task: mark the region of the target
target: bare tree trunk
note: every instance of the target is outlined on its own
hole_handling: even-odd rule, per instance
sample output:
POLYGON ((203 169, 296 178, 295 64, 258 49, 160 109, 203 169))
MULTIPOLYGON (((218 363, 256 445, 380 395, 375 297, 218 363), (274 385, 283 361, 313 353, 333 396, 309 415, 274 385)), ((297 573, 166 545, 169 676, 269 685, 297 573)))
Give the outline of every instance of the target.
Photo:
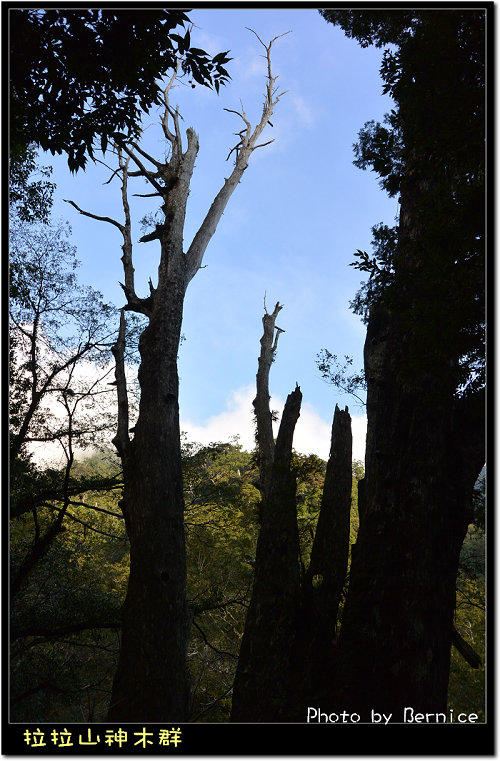
POLYGON ((352 480, 352 444, 351 419, 347 407, 343 412, 336 405, 332 427, 330 456, 327 465, 321 505, 309 564, 303 583, 301 609, 299 619, 295 665, 298 681, 292 696, 292 705, 299 706, 294 715, 295 720, 303 721, 312 699, 315 705, 322 705, 323 695, 329 692, 331 686, 326 675, 330 673, 337 634, 340 600, 346 581, 349 550, 352 480))
POLYGON ((288 397, 284 409, 275 446, 273 435, 269 388, 269 373, 274 358, 281 329, 274 324, 282 306, 277 302, 271 315, 265 310, 257 377, 257 392, 253 404, 256 417, 261 496, 260 528, 256 552, 254 581, 251 601, 247 614, 233 690, 231 720, 237 722, 279 721, 284 715, 291 684, 291 664, 300 591, 299 540, 296 513, 296 481, 291 466, 293 435, 300 412, 302 395, 298 386, 288 397))
POLYGON ((285 720, 292 677, 292 660, 300 591, 299 540, 296 513, 296 488, 295 475, 290 469, 293 434, 299 414, 302 395, 298 386, 287 398, 277 439, 268 492, 261 505, 261 524, 256 553, 254 582, 251 601, 247 614, 233 690, 231 721, 236 722, 265 722, 285 720))
POLYGON ((201 267, 204 254, 230 197, 240 181, 259 138, 280 98, 271 71, 270 51, 275 38, 265 47, 267 62, 267 87, 260 121, 253 130, 243 110, 234 112, 245 122, 238 144, 230 153, 236 156, 233 170, 222 186, 186 253, 183 248, 183 230, 190 183, 198 150, 198 139, 192 127, 186 130, 187 145, 184 151, 178 111, 170 106, 169 95, 176 73, 165 89, 165 109, 162 124, 165 137, 171 148, 170 159, 164 163, 156 160, 135 143, 121 142, 117 148, 122 186, 124 223, 83 211, 73 202, 69 202, 82 214, 115 225, 122 234, 125 309, 145 314, 150 320, 139 341, 141 399, 133 439, 129 437, 127 397, 124 368, 124 330, 123 323, 115 349, 119 413, 118 430, 114 443, 122 459, 124 476, 124 495, 122 506, 130 543, 130 576, 123 614, 122 646, 109 709, 109 719, 115 721, 186 721, 189 711, 189 681, 186 664, 186 654, 190 629, 190 617, 186 596, 186 564, 184 534, 184 506, 179 419, 177 358, 180 339, 185 292, 190 281, 201 267), (130 215, 127 194, 128 177, 141 176, 149 182, 162 202, 163 223, 141 238, 142 244, 159 239, 161 248, 157 288, 150 282, 150 296, 141 299, 135 292, 130 215), (130 159, 137 165, 137 171, 129 172, 130 159))
POLYGON ((176 360, 182 313, 182 288, 178 288, 178 299, 176 303, 170 286, 169 315, 162 314, 163 309, 154 310, 140 341, 141 363, 140 369, 141 397, 140 410, 133 439, 123 460, 125 488, 123 507, 130 544, 130 575, 123 613, 122 644, 109 713, 109 720, 138 721, 187 720, 189 707, 189 681, 186 666, 186 655, 190 626, 186 594, 186 565, 184 535, 184 506, 178 404, 178 381, 176 360))
POLYGON ((343 412, 336 405, 332 427, 330 455, 327 465, 321 507, 314 538, 309 567, 303 577, 299 609, 297 615, 293 663, 293 685, 290 691, 287 709, 287 721, 303 722, 307 714, 307 705, 324 705, 324 696, 329 695, 331 688, 331 675, 335 652, 340 600, 346 580, 349 549, 352 476, 352 443, 351 420, 347 407, 343 412))
POLYGON ((304 585, 306 593, 313 594, 316 599, 317 619, 323 622, 321 628, 330 639, 335 635, 339 604, 347 573, 349 546, 352 480, 352 444, 351 421, 347 406, 343 412, 336 404, 332 427, 331 446, 325 478, 321 507, 314 539, 309 567, 305 576, 304 585))
POLYGON ((254 582, 251 601, 247 615, 233 691, 232 722, 302 721, 311 700, 317 700, 325 689, 324 680, 325 669, 331 670, 340 596, 346 579, 349 543, 352 478, 352 444, 351 421, 347 408, 343 412, 336 406, 332 428, 331 450, 326 473, 321 509, 311 555, 310 567, 302 580, 299 562, 299 542, 297 521, 295 476, 290 470, 293 434, 300 408, 301 394, 298 388, 289 396, 283 413, 275 449, 272 437, 272 418, 269 406, 269 374, 281 329, 274 324, 282 305, 277 303, 272 314, 264 313, 255 404, 262 499, 261 522, 256 554, 254 582))
POLYGON ((258 370, 256 380, 257 393, 253 402, 257 431, 256 437, 259 463, 260 482, 259 486, 263 500, 268 497, 270 488, 275 449, 272 422, 273 424, 272 412, 269 405, 270 400, 269 385, 269 375, 271 366, 274 360, 280 334, 282 330, 275 325, 276 319, 283 306, 277 302, 272 313, 268 313, 266 308, 262 319, 263 325, 263 334, 260 340, 261 350, 258 362, 258 370))

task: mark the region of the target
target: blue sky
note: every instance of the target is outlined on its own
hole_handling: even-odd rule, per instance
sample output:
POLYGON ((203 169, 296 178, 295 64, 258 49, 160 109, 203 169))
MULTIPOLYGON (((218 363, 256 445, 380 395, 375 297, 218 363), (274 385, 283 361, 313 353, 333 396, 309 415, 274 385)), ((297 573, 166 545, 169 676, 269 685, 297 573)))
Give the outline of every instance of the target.
MULTIPOLYGON (((370 119, 382 120, 393 104, 383 95, 379 71, 381 50, 363 49, 311 9, 198 8, 189 13, 193 23, 192 44, 213 54, 228 49, 233 59, 228 65, 231 81, 220 93, 180 84, 171 94, 171 105, 178 104, 186 127, 192 126, 199 135, 200 148, 192 183, 184 239, 188 246, 231 166, 226 158, 242 125, 237 116, 222 109, 243 107, 253 125, 260 117, 265 85, 265 64, 259 42, 245 27, 253 28, 264 41, 290 30, 273 46, 273 68, 282 90, 287 90, 261 140, 276 140, 255 152, 208 248, 202 269, 190 284, 185 302, 183 336, 179 357, 181 426, 193 440, 208 442, 239 434, 246 449, 251 445, 251 409, 262 325, 264 294, 270 312, 277 300, 284 305, 277 323, 283 330, 270 380, 274 408, 279 408, 297 381, 303 391, 303 410, 294 443, 298 451, 327 456, 334 405, 349 406, 353 419, 356 458, 363 457, 364 410, 323 381, 316 366, 316 356, 324 347, 336 354, 354 356, 354 367, 361 367, 365 327, 348 307, 363 277, 350 266, 355 249, 370 250, 371 227, 382 221, 392 225, 398 210, 397 200, 386 197, 373 173, 354 168, 352 146, 362 125, 370 119)), ((122 303, 121 236, 113 226, 81 216, 62 199, 73 199, 82 209, 121 220, 119 182, 103 185, 112 173, 99 164, 90 164, 85 172, 70 175, 65 157, 43 156, 42 163, 53 165, 56 189, 54 215, 69 220, 73 230, 72 242, 77 246, 81 280, 94 286, 119 307, 122 303)), ((149 276, 155 283, 159 253, 159 241, 135 245, 136 290, 146 296, 149 276)), ((146 119, 142 145, 152 156, 163 157, 165 146, 158 126, 159 112, 153 111, 146 119)), ((134 242, 142 236, 139 219, 157 209, 151 199, 131 198, 134 242)), ((140 179, 130 192, 149 192, 140 179)), ((108 153, 104 159, 112 166, 113 157, 108 153)))

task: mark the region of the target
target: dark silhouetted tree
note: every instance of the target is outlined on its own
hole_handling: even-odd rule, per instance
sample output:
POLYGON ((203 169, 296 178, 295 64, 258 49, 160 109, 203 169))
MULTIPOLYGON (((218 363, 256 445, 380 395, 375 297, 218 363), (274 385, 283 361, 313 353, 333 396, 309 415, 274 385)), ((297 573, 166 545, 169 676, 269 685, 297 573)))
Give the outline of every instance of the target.
POLYGON ((356 146, 356 164, 374 169, 386 191, 399 197, 400 213, 396 228, 376 227, 374 257, 358 251, 358 267, 370 275, 354 306, 368 319, 364 353, 368 422, 365 481, 360 500, 360 529, 353 556, 336 666, 330 671, 330 687, 324 692, 324 707, 334 706, 364 714, 371 708, 401 716, 404 705, 423 712, 440 712, 446 709, 458 561, 462 543, 472 516, 473 487, 484 462, 484 257, 485 95, 484 91, 485 17, 484 9, 410 10, 398 11, 322 11, 325 18, 365 45, 392 45, 385 51, 381 71, 385 90, 396 103, 384 126, 367 123, 356 146))

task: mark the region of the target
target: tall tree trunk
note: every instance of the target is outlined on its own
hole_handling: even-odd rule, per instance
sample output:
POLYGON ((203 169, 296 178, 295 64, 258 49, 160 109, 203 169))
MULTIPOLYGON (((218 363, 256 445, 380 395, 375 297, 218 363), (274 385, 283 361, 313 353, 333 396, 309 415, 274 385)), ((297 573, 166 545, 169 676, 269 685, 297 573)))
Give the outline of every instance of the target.
POLYGON ((84 212, 72 203, 82 214, 113 224, 122 232, 124 280, 122 287, 127 300, 126 309, 144 314, 150 319, 138 343, 141 359, 138 377, 141 389, 139 412, 133 439, 129 438, 127 397, 124 366, 125 330, 122 317, 119 338, 114 349, 119 410, 118 430, 114 442, 122 459, 124 476, 123 511, 130 543, 130 577, 123 611, 121 652, 113 687, 108 719, 116 721, 186 721, 189 714, 189 682, 186 657, 191 622, 186 597, 186 570, 183 484, 179 419, 177 358, 180 340, 185 292, 190 281, 201 267, 204 254, 230 197, 242 178, 250 157, 280 98, 271 71, 270 54, 273 40, 265 47, 267 62, 267 87, 260 121, 253 130, 244 112, 234 112, 244 121, 245 127, 239 134, 234 167, 213 201, 189 248, 184 254, 183 233, 190 183, 198 150, 198 139, 192 127, 186 130, 187 146, 183 149, 178 111, 170 106, 168 96, 175 78, 175 73, 164 92, 165 108, 162 124, 165 137, 171 147, 170 159, 165 163, 159 162, 134 143, 120 143, 117 149, 122 180, 122 198, 125 220, 123 224, 111 219, 84 212), (161 246, 157 288, 150 282, 150 296, 140 299, 135 292, 130 215, 127 194, 128 177, 135 175, 145 178, 162 201, 163 223, 139 240, 144 243, 159 239, 161 246), (129 174, 128 165, 131 158, 139 170, 129 174))
POLYGON ((336 404, 332 428, 330 453, 327 465, 320 512, 311 553, 310 563, 304 581, 304 592, 314 596, 317 613, 316 620, 324 622, 316 629, 316 633, 323 633, 330 638, 335 635, 339 605, 347 573, 349 546, 352 481, 352 444, 351 419, 347 407, 342 412, 336 404))
POLYGON ((282 306, 277 302, 271 315, 265 310, 256 384, 257 392, 253 404, 256 418, 261 497, 260 516, 260 528, 256 551, 254 580, 251 601, 247 614, 233 689, 231 720, 237 722, 278 721, 283 718, 291 684, 291 666, 300 589, 299 542, 296 508, 296 479, 291 467, 293 435, 300 412, 302 396, 299 386, 287 397, 275 445, 273 435, 269 388, 269 372, 274 359, 281 330, 274 324, 282 306))
POLYGON ((330 453, 326 471, 321 505, 308 568, 303 579, 301 606, 298 618, 294 670, 297 676, 297 683, 291 696, 290 716, 297 721, 303 721, 309 704, 321 705, 324 694, 328 694, 331 687, 329 676, 334 653, 338 626, 339 606, 346 579, 348 563, 350 530, 352 480, 352 443, 351 420, 347 407, 342 412, 336 404, 332 427, 330 453))
POLYGON ((457 571, 461 546, 470 521, 473 487, 484 461, 482 393, 460 398, 456 393, 456 359, 447 345, 435 337, 426 357, 419 324, 426 319, 427 303, 420 289, 426 285, 421 274, 428 254, 421 242, 419 204, 428 191, 428 183, 417 181, 410 171, 402 201, 398 255, 395 261, 396 274, 414 272, 414 278, 403 275, 399 287, 399 309, 379 305, 371 310, 365 346, 368 424, 365 479, 358 537, 353 551, 349 590, 344 612, 333 695, 336 706, 367 715, 372 708, 401 720, 404 707, 431 713, 446 711, 457 571))
POLYGON ((141 387, 140 409, 133 440, 123 463, 126 488, 123 507, 130 543, 130 576, 122 617, 123 634, 120 660, 114 682, 109 719, 124 721, 184 721, 188 718, 189 700, 189 681, 186 666, 186 656, 190 627, 186 593, 186 564, 184 534, 184 505, 179 423, 177 357, 181 325, 184 290, 182 281, 175 286, 170 279, 168 298, 159 294, 148 325, 140 340, 141 362, 139 376, 141 387))
POLYGON ((352 445, 351 418, 347 407, 341 411, 336 404, 333 418, 330 453, 327 465, 319 515, 308 568, 303 577, 297 623, 293 663, 294 681, 288 700, 287 721, 304 721, 310 705, 323 705, 324 698, 331 690, 330 678, 336 643, 340 600, 346 580, 349 551, 352 481, 352 445))
POLYGON ((371 303, 365 350, 368 423, 365 478, 360 499, 360 527, 352 558, 350 580, 335 668, 331 672, 332 689, 328 708, 353 711, 369 722, 371 710, 393 714, 393 720, 402 721, 405 706, 429 714, 445 712, 455 603, 455 590, 459 553, 472 513, 472 491, 484 460, 484 392, 477 390, 481 382, 484 273, 484 12, 395 15, 392 20, 380 13, 325 12, 325 16, 340 25, 363 44, 395 44, 395 50, 388 50, 383 70, 384 90, 394 97, 395 107, 382 130, 365 129, 357 146, 359 166, 372 166, 391 195, 400 190, 400 217, 397 235, 378 229, 377 255, 368 267, 370 278, 365 304, 371 303))
POLYGON ((293 433, 299 414, 302 395, 298 386, 287 398, 277 439, 268 493, 261 503, 261 523, 256 553, 254 582, 251 601, 247 614, 233 690, 231 721, 237 722, 265 722, 285 720, 292 678, 291 668, 300 590, 299 542, 296 512, 296 478, 290 468, 293 433))

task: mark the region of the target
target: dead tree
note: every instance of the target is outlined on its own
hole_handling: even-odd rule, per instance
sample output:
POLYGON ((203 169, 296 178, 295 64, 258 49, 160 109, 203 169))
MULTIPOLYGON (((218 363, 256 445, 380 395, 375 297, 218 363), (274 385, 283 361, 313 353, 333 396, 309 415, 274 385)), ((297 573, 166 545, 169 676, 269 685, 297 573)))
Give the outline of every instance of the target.
POLYGON ((336 404, 332 426, 330 452, 326 470, 321 505, 308 567, 304 575, 301 594, 301 609, 298 617, 294 664, 296 682, 290 697, 289 720, 303 721, 313 698, 321 706, 321 697, 329 688, 329 677, 334 661, 339 625, 339 607, 347 576, 349 551, 352 483, 352 443, 351 420, 347 407, 341 411, 336 404))
POLYGON ((229 153, 235 155, 233 170, 222 186, 187 250, 183 247, 183 232, 189 188, 199 145, 195 131, 191 127, 186 130, 187 145, 183 144, 179 112, 170 105, 169 97, 175 74, 164 91, 163 133, 170 146, 170 158, 162 163, 149 155, 136 143, 119 139, 117 145, 119 164, 117 172, 122 178, 123 222, 85 212, 73 203, 82 214, 113 224, 122 234, 125 310, 146 314, 149 321, 139 340, 140 365, 138 374, 141 392, 138 418, 132 439, 128 427, 128 410, 125 384, 123 327, 115 348, 116 372, 120 418, 114 443, 122 459, 124 476, 124 495, 122 506, 130 542, 130 574, 123 614, 123 633, 120 657, 113 687, 109 719, 116 721, 183 721, 188 718, 189 682, 186 664, 186 653, 190 630, 190 617, 186 596, 186 569, 184 527, 184 507, 179 420, 177 359, 186 289, 202 265, 203 256, 231 195, 240 181, 253 151, 265 143, 258 142, 281 96, 271 69, 271 49, 276 37, 265 47, 267 63, 267 87, 260 121, 253 130, 244 110, 234 112, 244 123, 237 146, 229 153), (157 287, 150 282, 150 293, 142 298, 135 291, 130 215, 127 197, 128 179, 137 176, 145 178, 161 201, 163 220, 142 242, 159 240, 160 250, 157 287), (129 172, 130 160, 137 168, 129 172))
POLYGON ((327 467, 321 509, 313 544, 310 565, 305 573, 301 573, 295 474, 291 466, 293 435, 299 415, 302 395, 298 386, 287 398, 276 442, 273 438, 272 415, 269 404, 269 371, 274 358, 281 329, 274 324, 282 306, 278 302, 271 315, 265 310, 257 379, 257 392, 254 404, 256 416, 261 496, 260 529, 256 551, 254 585, 243 636, 233 690, 232 722, 266 722, 304 720, 307 703, 323 690, 323 674, 331 668, 340 597, 346 579, 349 543, 352 472, 352 445, 351 422, 348 410, 342 411, 336 407, 332 429, 331 451, 327 467))
POLYGON ((254 581, 251 602, 248 610, 233 690, 232 721, 239 722, 278 721, 282 719, 290 691, 291 665, 300 591, 299 542, 296 512, 296 484, 291 462, 294 429, 300 413, 302 395, 299 386, 287 397, 275 445, 272 428, 272 414, 269 404, 269 373, 281 330, 274 325, 281 306, 278 302, 272 314, 265 313, 263 317, 263 332, 257 377, 257 393, 254 403, 256 418, 261 492, 260 529, 256 552, 254 581))

